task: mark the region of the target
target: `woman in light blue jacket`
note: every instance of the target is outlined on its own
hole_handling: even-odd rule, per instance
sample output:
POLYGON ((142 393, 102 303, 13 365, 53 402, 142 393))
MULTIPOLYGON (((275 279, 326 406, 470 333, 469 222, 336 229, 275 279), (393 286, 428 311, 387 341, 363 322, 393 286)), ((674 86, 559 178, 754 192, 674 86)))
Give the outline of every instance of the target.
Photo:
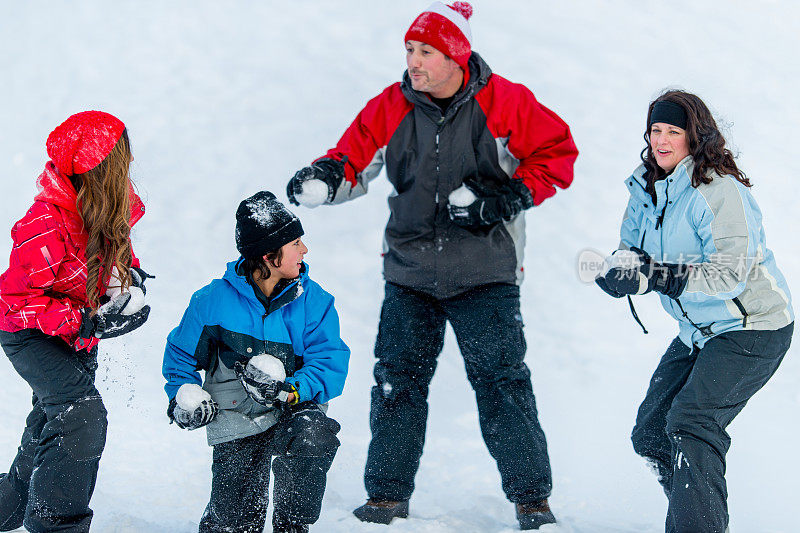
POLYGON ((725 459, 731 440, 725 429, 747 402, 773 375, 790 345, 794 318, 788 286, 766 244, 761 213, 751 193, 749 180, 738 168, 708 108, 697 96, 681 91, 667 91, 649 105, 642 163, 625 182, 631 195, 622 224, 620 248, 606 260, 607 267, 596 283, 611 296, 618 297, 658 292, 664 309, 679 322, 679 336, 671 343, 654 374, 638 415, 632 438, 635 451, 653 463, 669 500, 666 532, 724 532, 728 523, 725 459))

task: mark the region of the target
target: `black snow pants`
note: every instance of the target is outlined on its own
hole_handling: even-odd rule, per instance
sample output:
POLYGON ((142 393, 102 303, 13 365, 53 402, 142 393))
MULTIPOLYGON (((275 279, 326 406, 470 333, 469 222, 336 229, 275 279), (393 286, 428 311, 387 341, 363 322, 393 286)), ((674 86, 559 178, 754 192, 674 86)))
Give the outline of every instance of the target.
POLYGON ((290 408, 274 427, 259 434, 214 445, 213 453, 211 497, 200 523, 199 533, 261 533, 264 528, 269 499, 268 492, 271 467, 275 475, 273 525, 277 522, 301 524, 313 524, 319 517, 326 484, 326 477, 339 445, 336 435, 341 427, 336 421, 326 416, 317 404, 309 401, 290 408))
POLYGON ((724 533, 728 523, 727 492, 725 477, 725 458, 730 445, 730 438, 725 429, 750 399, 774 374, 790 346, 793 328, 792 324, 775 331, 746 330, 723 333, 707 341, 702 349, 688 347, 677 338, 672 342, 653 375, 645 398, 639 409, 632 439, 635 451, 650 460, 658 470, 660 482, 669 499, 669 504, 665 530, 669 533, 724 533))
POLYGON ((96 350, 75 352, 62 340, 33 329, 12 333, 0 331, 0 343, 15 369, 33 390, 33 408, 27 419, 19 450, 8 472, 0 481, 0 530, 12 529, 23 522, 28 531, 35 533, 64 532, 88 532, 93 513, 89 504, 95 485, 99 462, 106 441, 107 413, 93 380, 97 366, 96 350))
POLYGON ((524 361, 526 346, 520 309, 519 287, 505 283, 481 286, 451 298, 441 299, 387 282, 375 350, 377 360, 374 370, 375 384, 371 394, 370 424, 372 433, 365 473, 365 485, 370 498, 399 501, 410 498, 423 449, 428 411, 427 399, 429 388, 443 344, 446 321, 451 321, 465 364, 467 375, 476 396, 482 436, 499 469, 504 492, 512 502, 528 503, 549 497, 552 485, 550 465, 544 433, 539 423, 530 372, 524 361))

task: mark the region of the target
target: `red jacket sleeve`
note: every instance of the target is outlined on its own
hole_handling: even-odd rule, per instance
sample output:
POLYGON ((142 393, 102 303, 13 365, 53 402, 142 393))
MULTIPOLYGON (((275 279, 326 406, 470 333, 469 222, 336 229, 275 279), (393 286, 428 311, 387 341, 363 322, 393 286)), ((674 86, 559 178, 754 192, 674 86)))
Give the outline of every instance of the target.
MULTIPOLYGON (((386 145, 400 123, 413 106, 403 95, 399 83, 395 83, 384 90, 381 94, 370 100, 347 129, 335 147, 327 152, 325 156, 342 162, 346 156, 345 173, 345 179, 352 185, 356 185, 359 176, 374 160, 377 152, 386 145)), ((379 167, 368 179, 375 177, 380 169, 379 167)))
POLYGON ((565 189, 573 182, 573 168, 578 152, 567 124, 555 113, 538 102, 532 92, 523 85, 510 82, 494 73, 487 86, 477 94, 476 98, 487 117, 487 126, 496 139, 507 139, 506 150, 520 162, 513 177, 522 180, 531 192, 535 206, 554 195, 557 187, 565 189))
POLYGON ((13 245, 9 269, 3 280, 2 295, 7 312, 16 312, 20 326, 39 329, 47 335, 73 338, 81 327, 81 306, 72 302, 68 297, 60 298, 53 296, 50 290, 54 285, 59 267, 66 254, 64 239, 60 232, 58 221, 44 204, 36 203, 12 230, 13 245))

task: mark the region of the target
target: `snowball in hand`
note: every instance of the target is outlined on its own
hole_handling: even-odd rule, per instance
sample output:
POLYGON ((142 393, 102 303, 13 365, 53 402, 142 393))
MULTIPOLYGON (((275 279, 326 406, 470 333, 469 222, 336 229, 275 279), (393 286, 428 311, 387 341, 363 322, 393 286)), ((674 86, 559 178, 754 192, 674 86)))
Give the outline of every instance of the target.
POLYGON ((642 264, 638 253, 628 250, 617 250, 612 255, 607 257, 604 262, 604 267, 600 275, 601 276, 605 276, 609 270, 616 268, 625 270, 641 268, 642 264))
POLYGON ((121 311, 121 315, 131 315, 141 310, 145 303, 145 295, 141 288, 132 286, 127 290, 132 297, 121 311))
POLYGON ((469 188, 464 185, 455 190, 449 195, 448 200, 450 204, 456 207, 465 207, 470 205, 476 201, 477 197, 469 188))
POLYGON ((263 354, 252 357, 247 364, 251 365, 270 377, 275 380, 283 382, 286 378, 286 373, 283 363, 275 357, 269 354, 263 354))
POLYGON ((186 383, 179 388, 175 398, 178 406, 182 409, 192 412, 204 401, 210 401, 211 397, 208 392, 201 388, 199 385, 186 383))
POLYGON ((303 206, 311 208, 324 204, 328 200, 329 190, 328 186, 324 181, 317 179, 312 179, 302 183, 302 192, 296 196, 296 200, 303 206))

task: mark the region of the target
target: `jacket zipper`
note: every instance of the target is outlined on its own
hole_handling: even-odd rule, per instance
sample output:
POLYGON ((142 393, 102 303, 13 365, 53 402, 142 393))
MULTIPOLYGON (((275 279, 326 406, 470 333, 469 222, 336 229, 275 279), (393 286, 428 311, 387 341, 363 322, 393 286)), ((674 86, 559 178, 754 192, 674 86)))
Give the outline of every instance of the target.
POLYGON ((744 329, 747 326, 748 314, 745 308, 741 302, 738 297, 734 297, 732 300, 735 305, 736 305, 740 312, 743 316, 742 323, 744 329))

